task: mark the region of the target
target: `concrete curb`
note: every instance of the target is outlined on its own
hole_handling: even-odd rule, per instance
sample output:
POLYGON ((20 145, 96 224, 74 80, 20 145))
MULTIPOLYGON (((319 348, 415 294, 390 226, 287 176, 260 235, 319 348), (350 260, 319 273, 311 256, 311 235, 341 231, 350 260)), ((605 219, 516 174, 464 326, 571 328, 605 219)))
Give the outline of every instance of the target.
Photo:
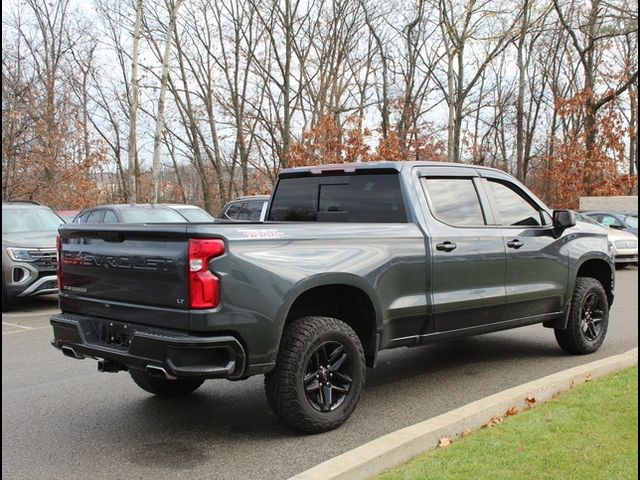
POLYGON ((545 402, 558 394, 586 381, 636 365, 638 361, 638 348, 627 352, 566 370, 539 379, 498 393, 420 423, 395 431, 322 463, 290 478, 290 480, 346 480, 365 479, 405 462, 417 455, 437 447, 440 438, 446 436, 452 439, 460 437, 465 430, 475 430, 486 424, 494 415, 503 416, 511 406, 523 410, 531 407, 531 401, 526 399, 535 399, 535 405, 545 402))

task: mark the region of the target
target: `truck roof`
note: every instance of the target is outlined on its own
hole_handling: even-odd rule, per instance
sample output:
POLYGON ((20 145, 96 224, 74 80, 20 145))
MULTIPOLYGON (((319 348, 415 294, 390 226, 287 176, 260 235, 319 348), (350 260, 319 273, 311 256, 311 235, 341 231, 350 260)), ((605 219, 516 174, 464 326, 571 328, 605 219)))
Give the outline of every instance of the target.
POLYGON ((369 170, 396 171, 400 172, 403 169, 416 167, 429 166, 464 168, 480 169, 505 173, 500 170, 488 167, 470 164, 434 161, 380 161, 378 162, 362 162, 335 164, 327 164, 311 166, 298 167, 283 169, 280 173, 280 177, 289 177, 310 174, 337 173, 341 172, 348 173, 354 173, 357 171, 369 170))

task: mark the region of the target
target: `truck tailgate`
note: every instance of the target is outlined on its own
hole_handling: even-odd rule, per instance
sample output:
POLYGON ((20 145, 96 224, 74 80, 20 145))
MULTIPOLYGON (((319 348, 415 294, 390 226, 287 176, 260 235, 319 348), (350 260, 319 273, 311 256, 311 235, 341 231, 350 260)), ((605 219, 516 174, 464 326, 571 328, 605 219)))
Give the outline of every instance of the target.
POLYGON ((74 225, 64 225, 60 229, 61 283, 60 302, 63 311, 137 323, 186 330, 189 325, 189 282, 187 274, 187 226, 178 224, 150 225, 74 225))

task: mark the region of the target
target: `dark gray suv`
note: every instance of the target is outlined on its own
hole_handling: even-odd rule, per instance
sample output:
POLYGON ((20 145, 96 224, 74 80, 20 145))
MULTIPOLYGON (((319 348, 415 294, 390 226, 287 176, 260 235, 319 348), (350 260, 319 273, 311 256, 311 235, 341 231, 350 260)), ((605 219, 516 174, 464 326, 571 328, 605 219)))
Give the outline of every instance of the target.
POLYGON ((266 216, 268 203, 270 198, 270 195, 256 195, 254 196, 248 196, 240 197, 227 203, 216 218, 216 222, 220 223, 239 222, 263 222, 266 216))
POLYGON ((57 264, 56 241, 58 227, 65 222, 48 207, 28 202, 3 202, 2 207, 2 311, 9 310, 16 298, 55 293, 58 291, 56 275, 57 264))

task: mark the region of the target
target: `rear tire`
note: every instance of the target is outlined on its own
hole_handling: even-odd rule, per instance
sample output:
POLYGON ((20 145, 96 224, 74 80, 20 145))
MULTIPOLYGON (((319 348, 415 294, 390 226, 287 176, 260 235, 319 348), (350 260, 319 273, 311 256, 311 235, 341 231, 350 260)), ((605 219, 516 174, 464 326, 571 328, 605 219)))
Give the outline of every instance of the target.
POLYGON ((129 372, 133 380, 139 387, 148 392, 163 397, 178 397, 185 396, 191 393, 201 386, 204 380, 198 379, 184 379, 168 380, 152 376, 140 370, 130 370, 129 372))
POLYGON ((363 390, 366 370, 364 352, 359 338, 352 328, 342 321, 333 318, 310 316, 300 318, 287 324, 283 334, 275 368, 265 376, 265 390, 268 401, 276 416, 295 429, 309 433, 319 433, 337 428, 347 420, 354 410, 363 390))
POLYGON ((560 347, 568 353, 581 355, 592 353, 598 350, 603 342, 608 328, 609 308, 606 292, 599 281, 590 277, 577 277, 574 289, 566 329, 555 329, 555 336, 560 347))

